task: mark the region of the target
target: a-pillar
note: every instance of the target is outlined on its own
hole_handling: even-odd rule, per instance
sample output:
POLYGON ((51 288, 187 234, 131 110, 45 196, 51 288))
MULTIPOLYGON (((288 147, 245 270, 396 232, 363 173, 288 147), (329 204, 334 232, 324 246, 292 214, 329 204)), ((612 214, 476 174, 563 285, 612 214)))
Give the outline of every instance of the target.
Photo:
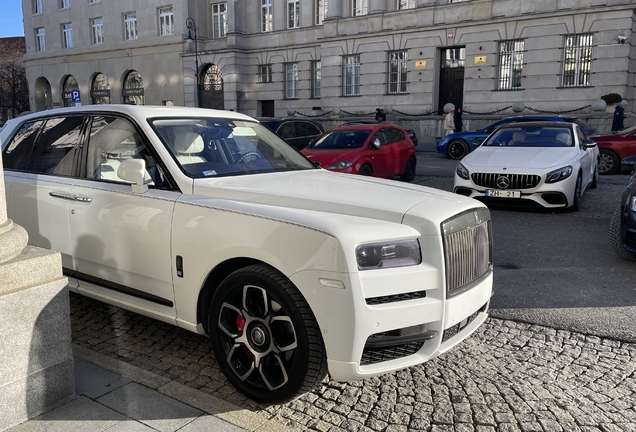
POLYGON ((75 397, 74 365, 71 347, 71 336, 67 279, 62 275, 61 258, 59 253, 29 246, 27 232, 7 217, 4 176, 0 157, 0 432, 47 411, 75 397))

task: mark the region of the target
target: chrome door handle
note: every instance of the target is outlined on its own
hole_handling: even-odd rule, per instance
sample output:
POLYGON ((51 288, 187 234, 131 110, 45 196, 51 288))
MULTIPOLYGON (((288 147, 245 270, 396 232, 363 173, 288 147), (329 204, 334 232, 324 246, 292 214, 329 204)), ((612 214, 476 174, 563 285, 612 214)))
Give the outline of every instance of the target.
POLYGON ((92 197, 84 196, 79 196, 74 194, 58 192, 49 192, 49 196, 60 198, 68 200, 82 202, 87 203, 91 203, 92 201, 92 197))
POLYGON ((69 193, 55 192, 49 192, 49 196, 59 198, 75 201, 75 197, 74 195, 69 193))

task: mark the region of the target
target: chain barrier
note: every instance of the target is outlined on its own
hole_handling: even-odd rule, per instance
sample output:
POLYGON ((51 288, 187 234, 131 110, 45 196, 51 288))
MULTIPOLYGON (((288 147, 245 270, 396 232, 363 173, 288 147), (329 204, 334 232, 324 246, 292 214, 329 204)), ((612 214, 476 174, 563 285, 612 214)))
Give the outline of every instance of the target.
POLYGON ((332 110, 320 114, 314 115, 310 115, 302 113, 298 111, 294 112, 300 115, 305 117, 312 118, 324 117, 330 115, 332 112, 332 110))
POLYGON ((558 111, 549 111, 537 109, 531 108, 533 107, 525 107, 528 109, 532 111, 547 114, 564 114, 583 110, 588 108, 592 106, 591 105, 587 105, 582 107, 570 110, 558 111))
POLYGON ((393 112, 400 114, 404 116, 425 116, 432 115, 437 113, 437 110, 434 110, 428 113, 422 114, 411 114, 405 113, 395 109, 393 109, 393 112))
POLYGON ((512 105, 511 105, 501 109, 488 112, 474 112, 464 109, 463 108, 462 113, 466 114, 479 115, 487 115, 499 113, 504 111, 512 107, 512 105))
MULTIPOLYGON (((565 114, 584 110, 592 106, 590 104, 576 109, 559 111, 552 111, 537 109, 527 106, 524 108, 532 111, 544 114, 565 114)), ((511 105, 498 110, 488 111, 490 112, 475 112, 464 109, 463 114, 480 115, 488 115, 500 113, 507 110, 513 106, 511 105)), ((434 110, 427 113, 419 114, 411 114, 400 111, 394 108, 392 112, 405 116, 418 117, 434 115, 438 113, 438 111, 434 110)), ((340 110, 341 115, 345 115, 357 117, 371 117, 375 116, 375 112, 364 114, 358 114, 346 111, 347 110, 340 110)), ((334 112, 331 110, 321 114, 313 115, 306 114, 296 111, 296 114, 305 117, 312 118, 316 118, 329 116, 334 112)))

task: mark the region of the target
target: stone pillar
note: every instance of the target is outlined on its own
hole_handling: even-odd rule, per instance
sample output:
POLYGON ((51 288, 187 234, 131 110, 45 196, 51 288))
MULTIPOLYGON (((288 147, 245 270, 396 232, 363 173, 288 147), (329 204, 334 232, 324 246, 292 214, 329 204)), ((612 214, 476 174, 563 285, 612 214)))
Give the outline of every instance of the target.
POLYGON ((62 276, 61 257, 58 253, 26 245, 29 237, 25 230, 7 218, 2 161, 0 157, 0 432, 45 412, 75 397, 74 365, 71 347, 69 300, 66 278, 62 276))

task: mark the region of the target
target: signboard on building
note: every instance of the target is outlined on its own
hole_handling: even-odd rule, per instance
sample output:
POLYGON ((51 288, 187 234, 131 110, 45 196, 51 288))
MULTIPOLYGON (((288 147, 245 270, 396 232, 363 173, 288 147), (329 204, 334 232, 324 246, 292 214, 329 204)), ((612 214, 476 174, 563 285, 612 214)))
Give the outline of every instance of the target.
POLYGON ((92 98, 103 97, 110 97, 110 90, 91 90, 90 95, 92 98))
POLYGON ((474 65, 486 65, 487 63, 487 56, 476 56, 474 60, 474 65))
POLYGON ((425 60, 415 61, 415 68, 418 69, 426 69, 427 65, 427 61, 425 60))
POLYGON ((125 96, 143 96, 144 94, 144 88, 132 88, 130 89, 122 89, 122 95, 125 96))

